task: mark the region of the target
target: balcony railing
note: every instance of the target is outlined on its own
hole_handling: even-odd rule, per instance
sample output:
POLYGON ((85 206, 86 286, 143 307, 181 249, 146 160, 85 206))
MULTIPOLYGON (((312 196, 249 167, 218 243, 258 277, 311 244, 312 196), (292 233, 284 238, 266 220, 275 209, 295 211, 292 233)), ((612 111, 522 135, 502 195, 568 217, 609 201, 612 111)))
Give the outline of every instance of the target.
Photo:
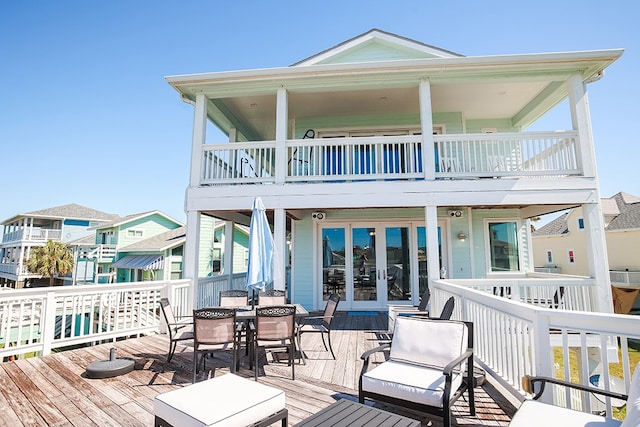
MULTIPOLYGON (((434 163, 431 167, 437 178, 526 177, 580 175, 581 171, 577 155, 577 133, 572 131, 562 132, 546 132, 434 135, 434 163)), ((287 140, 286 145, 286 163, 283 175, 285 182, 315 182, 379 180, 409 180, 424 179, 426 175, 422 137, 418 135, 403 136, 330 138, 287 140)), ((209 144, 202 146, 201 185, 222 184, 275 183, 276 171, 276 143, 272 141, 245 143, 209 144)))
MULTIPOLYGON (((509 391, 522 398, 521 378, 525 375, 549 376, 589 385, 595 374, 600 376, 600 386, 609 390, 615 382, 609 379, 617 375, 620 383, 629 385, 632 367, 628 348, 640 339, 640 316, 561 310, 526 304, 465 285, 451 283, 452 281, 440 280, 432 283, 431 309, 437 313, 449 296, 455 296, 456 302, 453 319, 473 321, 475 340, 474 354, 480 364, 509 391)), ((573 408, 586 411, 606 409, 590 407, 588 400, 573 408)), ((556 404, 565 404, 572 397, 555 394, 556 404)), ((606 402, 608 413, 611 413, 610 402, 606 402)))
POLYGON ((3 243, 6 243, 16 241, 41 241, 45 242, 49 240, 60 241, 62 234, 62 230, 58 229, 27 228, 22 228, 3 234, 3 243))

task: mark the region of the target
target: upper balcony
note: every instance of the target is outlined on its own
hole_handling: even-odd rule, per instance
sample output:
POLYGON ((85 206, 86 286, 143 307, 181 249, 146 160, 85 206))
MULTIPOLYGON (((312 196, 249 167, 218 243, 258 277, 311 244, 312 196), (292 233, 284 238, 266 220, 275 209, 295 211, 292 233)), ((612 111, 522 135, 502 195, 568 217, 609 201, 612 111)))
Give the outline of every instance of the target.
POLYGON ((200 185, 274 183, 279 175, 284 176, 284 182, 348 182, 379 180, 423 180, 435 175, 435 179, 470 179, 494 177, 550 177, 582 175, 577 152, 578 134, 573 131, 558 132, 495 133, 434 135, 432 154, 423 149, 424 143, 421 135, 326 138, 308 139, 291 139, 286 141, 286 163, 278 165, 278 148, 275 141, 268 141, 241 143, 207 144, 202 146, 201 157, 200 185))
POLYGON ((51 229, 36 227, 27 227, 25 228, 20 228, 4 234, 2 242, 4 243, 24 241, 31 242, 45 242, 49 240, 60 241, 62 236, 62 229, 51 229))

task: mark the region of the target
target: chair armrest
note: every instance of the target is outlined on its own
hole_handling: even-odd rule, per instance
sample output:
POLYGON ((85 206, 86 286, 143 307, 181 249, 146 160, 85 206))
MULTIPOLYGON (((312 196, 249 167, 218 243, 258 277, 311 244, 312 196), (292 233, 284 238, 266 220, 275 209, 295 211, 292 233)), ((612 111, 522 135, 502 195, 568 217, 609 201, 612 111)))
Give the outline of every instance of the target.
POLYGON ((392 343, 386 343, 379 346, 364 352, 360 357, 363 361, 367 362, 370 356, 376 352, 380 352, 388 348, 390 348, 391 344, 392 343))
POLYGON ((391 347, 391 343, 386 343, 379 346, 364 352, 361 356, 361 358, 364 362, 361 370, 360 377, 361 378, 368 370, 370 356, 375 353, 380 352, 386 349, 391 347))
POLYGON ((627 395, 594 387, 584 385, 548 377, 532 377, 528 375, 525 375, 522 381, 523 389, 529 393, 534 394, 533 399, 536 400, 540 398, 544 391, 546 383, 554 384, 571 388, 578 390, 601 395, 626 401, 629 397, 627 395), (535 393, 535 384, 537 383, 541 384, 539 390, 535 393))
MULTIPOLYGON (((455 359, 445 366, 443 370, 443 374, 446 376, 451 376, 454 368, 459 365, 467 359, 471 357, 472 357, 473 353, 472 350, 468 349, 467 350, 455 359)), ((473 367, 470 368, 473 369, 473 367)))
POLYGON ((333 318, 333 316, 308 316, 300 319, 297 326, 300 327, 304 326, 310 320, 314 321, 315 320, 321 320, 327 317, 333 318))
POLYGON ((193 322, 185 323, 187 322, 177 322, 175 323, 167 323, 167 326, 174 329, 174 330, 178 330, 183 328, 186 327, 191 327, 193 326, 193 322))

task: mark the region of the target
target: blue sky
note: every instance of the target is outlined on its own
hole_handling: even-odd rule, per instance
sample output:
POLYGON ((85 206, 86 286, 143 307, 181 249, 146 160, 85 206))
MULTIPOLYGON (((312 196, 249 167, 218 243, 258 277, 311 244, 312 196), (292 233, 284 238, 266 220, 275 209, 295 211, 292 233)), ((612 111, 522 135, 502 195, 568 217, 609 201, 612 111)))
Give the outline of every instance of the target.
MULTIPOLYGON (((188 179, 193 111, 163 79, 168 75, 286 66, 374 28, 390 32, 469 56, 625 48, 625 54, 607 70, 604 79, 588 86, 602 197, 608 197, 620 191, 640 195, 638 172, 640 141, 631 124, 638 123, 640 92, 637 79, 640 61, 639 3, 633 1, 607 2, 585 0, 528 2, 396 1, 216 1, 113 0, 105 1, 4 1, 0 3, 0 123, 1 221, 20 213, 71 203, 122 215, 158 210, 184 222, 184 194, 188 179)), ((570 129, 567 107, 540 123, 535 130, 570 129)))

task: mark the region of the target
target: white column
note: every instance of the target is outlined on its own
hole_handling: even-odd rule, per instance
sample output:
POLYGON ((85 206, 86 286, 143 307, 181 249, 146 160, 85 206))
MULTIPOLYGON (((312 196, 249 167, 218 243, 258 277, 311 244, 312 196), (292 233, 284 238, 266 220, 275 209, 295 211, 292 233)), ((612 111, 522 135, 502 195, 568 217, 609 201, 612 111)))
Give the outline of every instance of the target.
POLYGON ((196 102, 194 110, 194 121, 192 139, 191 167, 190 174, 190 180, 189 185, 193 187, 199 186, 201 176, 202 154, 202 147, 205 143, 206 133, 207 111, 207 97, 201 94, 196 96, 196 102))
POLYGON ((573 75, 567 82, 567 87, 569 99, 573 130, 577 131, 578 135, 578 143, 576 147, 578 158, 585 177, 596 177, 596 166, 594 145, 591 126, 588 98, 586 88, 581 76, 577 75, 573 75))
POLYGON ((192 302, 192 307, 189 307, 187 312, 190 312, 193 308, 197 307, 197 295, 196 291, 198 278, 198 266, 201 217, 199 211, 187 211, 187 227, 185 247, 183 258, 183 270, 185 278, 191 280, 191 285, 189 289, 188 301, 192 302))
POLYGON ((285 177, 287 161, 286 145, 287 133, 288 109, 288 99, 287 92, 284 88, 280 88, 277 92, 276 117, 276 136, 275 159, 275 181, 277 184, 281 184, 285 182, 285 177))
POLYGON ((286 258, 288 255, 286 245, 286 219, 285 210, 281 208, 274 209, 274 244, 276 253, 276 257, 274 261, 274 289, 285 290, 286 280, 286 258))
POLYGON ((586 245, 589 269, 589 276, 595 280, 597 288, 597 311, 608 313, 613 313, 613 304, 609 271, 609 267, 603 217, 600 202, 582 205, 585 228, 586 245))
POLYGON ((431 282, 440 278, 438 234, 437 207, 436 206, 425 206, 425 225, 426 233, 427 255, 427 263, 428 285, 431 290, 431 282))
POLYGON ((234 245, 234 233, 235 225, 233 221, 224 221, 224 242, 223 263, 222 270, 223 274, 228 275, 229 281, 229 285, 231 286, 233 281, 233 277, 232 277, 234 273, 233 269, 234 253, 233 249, 234 245))
POLYGON ((419 93, 420 115, 422 138, 422 162, 425 179, 430 180, 435 180, 435 157, 434 150, 433 127, 430 82, 428 80, 422 80, 419 85, 419 93))

